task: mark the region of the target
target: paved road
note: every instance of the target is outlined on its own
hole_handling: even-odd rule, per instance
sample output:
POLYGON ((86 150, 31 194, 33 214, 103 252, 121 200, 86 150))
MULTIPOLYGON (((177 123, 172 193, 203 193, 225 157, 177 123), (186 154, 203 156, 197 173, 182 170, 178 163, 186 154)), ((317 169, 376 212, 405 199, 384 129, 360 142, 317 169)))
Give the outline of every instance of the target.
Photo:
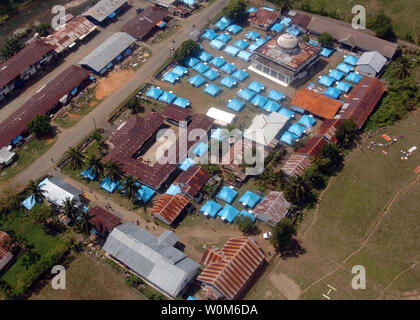
POLYGON ((68 148, 75 145, 84 138, 94 129, 93 124, 93 118, 95 120, 97 127, 105 127, 109 113, 131 93, 147 80, 152 78, 155 71, 170 55, 170 49, 173 45, 173 39, 176 47, 183 41, 189 38, 191 31, 193 31, 192 25, 194 24, 196 28, 200 28, 204 26, 208 20, 216 16, 226 4, 229 0, 216 0, 209 8, 193 15, 182 22, 183 26, 182 30, 164 41, 149 47, 152 50, 153 54, 149 61, 135 72, 132 78, 122 87, 109 96, 96 108, 70 129, 64 130, 59 134, 58 139, 52 148, 34 162, 34 163, 8 182, 16 189, 25 184, 30 180, 38 177, 45 173, 54 172, 54 164, 51 159, 57 160, 62 157, 68 148))

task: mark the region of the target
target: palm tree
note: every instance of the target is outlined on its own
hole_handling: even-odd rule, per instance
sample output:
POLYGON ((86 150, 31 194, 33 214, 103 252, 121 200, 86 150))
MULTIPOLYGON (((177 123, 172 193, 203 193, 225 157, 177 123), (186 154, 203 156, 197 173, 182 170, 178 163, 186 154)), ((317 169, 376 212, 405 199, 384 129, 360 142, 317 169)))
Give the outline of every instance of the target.
POLYGON ((83 164, 83 160, 82 160, 84 157, 79 150, 76 149, 78 148, 70 147, 69 148, 66 153, 66 155, 69 159, 71 169, 76 170, 74 169, 79 169, 81 168, 83 164))
POLYGON ((106 176, 108 176, 110 177, 112 181, 119 181, 123 175, 123 172, 121 163, 117 161, 113 161, 111 160, 106 163, 105 164, 105 169, 104 169, 106 176))
POLYGON ((79 230, 87 236, 89 236, 91 230, 93 226, 91 219, 95 216, 88 213, 90 212, 86 211, 82 211, 81 213, 81 217, 78 221, 78 224, 79 230))
POLYGON ((94 155, 93 155, 90 157, 88 162, 90 167, 93 167, 92 170, 93 173, 98 177, 102 175, 104 171, 104 167, 100 158, 98 158, 94 155))
POLYGON ((77 205, 77 201, 74 199, 66 198, 62 205, 60 207, 61 211, 72 221, 74 221, 77 217, 79 213, 79 211, 76 206, 77 205))
POLYGON ((304 205, 309 203, 311 199, 312 195, 310 188, 307 183, 303 177, 299 176, 300 177, 295 177, 291 178, 289 182, 284 191, 285 196, 288 201, 294 203, 298 205, 304 205))
POLYGON ((33 194, 36 202, 42 202, 44 194, 43 196, 43 194, 44 192, 35 181, 31 180, 28 185, 27 189, 31 195, 32 194, 33 194))
POLYGON ((123 182, 123 186, 124 196, 128 198, 129 199, 133 199, 136 193, 138 188, 136 184, 137 180, 130 175, 129 176, 125 178, 123 182))
POLYGON ((287 12, 293 8, 293 4, 294 0, 281 0, 277 2, 280 2, 280 13, 283 13, 284 11, 288 11, 287 12))
POLYGON ((405 79, 410 73, 410 64, 407 58, 403 57, 396 61, 396 65, 395 76, 399 79, 405 79))

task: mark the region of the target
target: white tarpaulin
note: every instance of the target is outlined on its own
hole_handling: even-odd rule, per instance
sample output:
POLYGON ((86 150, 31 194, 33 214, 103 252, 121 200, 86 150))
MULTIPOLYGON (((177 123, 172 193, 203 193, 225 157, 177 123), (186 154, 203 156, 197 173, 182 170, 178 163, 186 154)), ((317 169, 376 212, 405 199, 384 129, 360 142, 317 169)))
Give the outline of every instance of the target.
POLYGON ((211 107, 208 111, 206 115, 216 120, 215 123, 217 125, 225 126, 231 123, 235 119, 236 115, 219 109, 214 107, 211 107))

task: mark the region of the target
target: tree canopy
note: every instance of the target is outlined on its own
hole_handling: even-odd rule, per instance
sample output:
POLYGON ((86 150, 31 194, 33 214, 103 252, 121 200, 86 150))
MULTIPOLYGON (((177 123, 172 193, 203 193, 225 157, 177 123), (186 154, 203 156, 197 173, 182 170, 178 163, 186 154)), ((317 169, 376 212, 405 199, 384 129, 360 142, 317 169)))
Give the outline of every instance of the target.
POLYGON ((393 31, 391 19, 382 11, 379 12, 379 13, 372 16, 368 19, 368 27, 373 30, 378 37, 388 39, 394 37, 395 35, 393 31))
POLYGON ((349 149, 353 147, 358 138, 358 128, 357 126, 352 119, 345 119, 341 122, 343 123, 338 127, 336 132, 337 144, 341 147, 346 148, 344 149, 349 149))
POLYGON ((242 23, 246 21, 248 16, 248 14, 246 10, 247 5, 245 1, 243 0, 233 0, 229 2, 227 6, 223 8, 222 12, 226 18, 230 19, 235 22, 238 23, 242 23))
POLYGON ((30 132, 34 134, 37 138, 40 138, 46 136, 52 132, 52 126, 51 126, 49 117, 45 115, 37 115, 36 117, 29 122, 28 127, 30 132))
POLYGON ((234 222, 238 225, 239 230, 244 233, 250 233, 254 230, 255 226, 253 222, 251 217, 243 215, 239 215, 234 218, 234 222))
POLYGON ((13 36, 5 40, 5 42, 1 50, 1 54, 4 59, 8 59, 9 58, 22 49, 24 46, 16 36, 13 36))
POLYGON ((321 45, 322 46, 326 48, 332 48, 334 44, 334 40, 332 36, 329 33, 325 32, 318 37, 318 40, 321 45))
POLYGON ((270 239, 270 243, 279 250, 282 251, 286 250, 289 246, 293 237, 296 233, 296 227, 290 219, 286 218, 282 218, 274 227, 272 230, 272 235, 270 239))
POLYGON ((185 40, 178 49, 174 52, 173 59, 179 63, 181 63, 190 56, 194 56, 198 54, 201 50, 199 44, 195 41, 191 39, 187 40, 185 40))

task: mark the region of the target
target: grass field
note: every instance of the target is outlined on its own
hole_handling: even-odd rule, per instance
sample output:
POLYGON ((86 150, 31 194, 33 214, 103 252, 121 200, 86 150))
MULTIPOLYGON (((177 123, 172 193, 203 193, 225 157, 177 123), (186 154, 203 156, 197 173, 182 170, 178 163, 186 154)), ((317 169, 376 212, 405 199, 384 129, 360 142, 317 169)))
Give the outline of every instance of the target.
MULTIPOLYGON (((273 274, 284 274, 299 287, 302 299, 324 299, 321 295, 329 290, 327 283, 338 290, 331 294, 331 299, 419 298, 418 288, 420 284, 418 275, 419 267, 416 263, 420 257, 418 246, 420 235, 418 231, 418 203, 420 199, 420 180, 414 170, 420 163, 420 152, 416 151, 405 161, 400 160, 401 152, 419 143, 420 139, 420 111, 415 111, 408 118, 383 131, 390 136, 403 136, 403 139, 386 149, 386 156, 378 146, 374 151, 367 150, 365 143, 361 149, 354 150, 346 159, 345 168, 332 181, 329 187, 322 196, 318 210, 310 210, 305 216, 298 233, 298 239, 307 252, 297 258, 281 260, 264 275, 264 279, 270 279, 273 274), (367 286, 366 290, 353 290, 351 286, 353 276, 351 272, 353 265, 362 265, 366 268, 367 286), (411 183, 406 189, 401 189, 411 183)), ((286 297, 287 291, 281 292, 270 280, 260 283, 249 292, 248 299, 264 299, 268 291, 286 297)), ((384 143, 384 139, 380 135, 366 140, 384 143)))

